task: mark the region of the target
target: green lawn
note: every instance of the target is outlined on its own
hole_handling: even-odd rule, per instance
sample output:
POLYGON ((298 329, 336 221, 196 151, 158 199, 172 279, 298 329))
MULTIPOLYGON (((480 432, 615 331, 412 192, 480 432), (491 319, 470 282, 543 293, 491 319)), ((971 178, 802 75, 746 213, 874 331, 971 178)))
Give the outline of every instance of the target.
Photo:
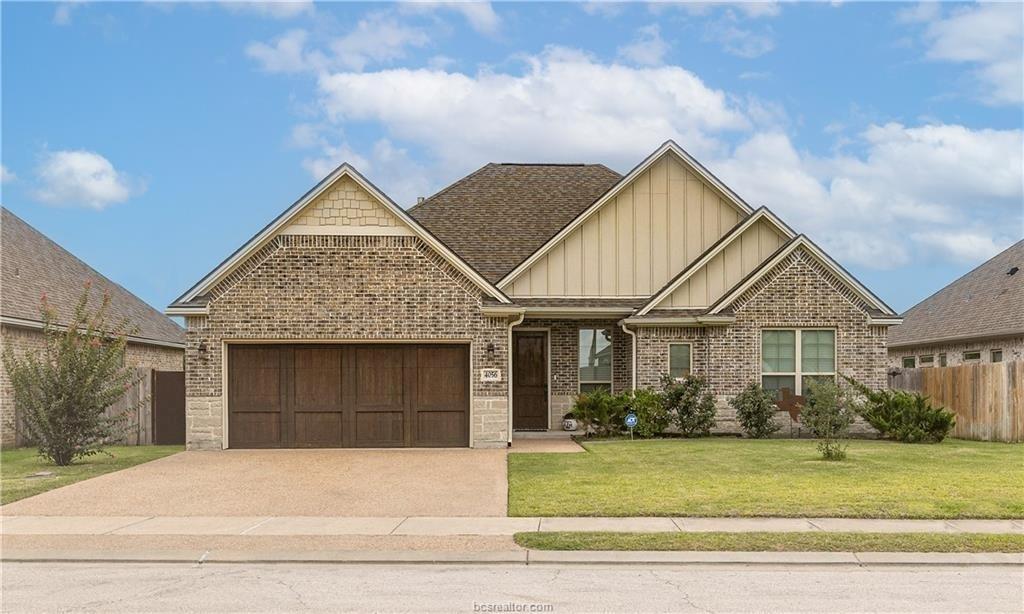
POLYGON ((697 533, 621 533, 599 532, 529 532, 516 534, 514 538, 517 544, 526 548, 544 550, 725 551, 901 552, 992 552, 1015 553, 1024 552, 1024 535, 1006 534, 867 533, 835 533, 813 532, 791 533, 727 533, 719 532, 697 533))
POLYGON ((63 486, 103 474, 123 469, 182 451, 183 446, 114 446, 106 449, 112 456, 98 454, 82 459, 67 467, 58 467, 39 458, 36 448, 11 449, 0 451, 0 504, 5 504, 63 486), (43 471, 53 472, 53 476, 32 478, 26 476, 43 471))
POLYGON ((509 507, 511 516, 744 516, 926 518, 1024 518, 1024 445, 951 440, 936 445, 904 444, 881 441, 851 441, 845 462, 821 461, 813 440, 750 440, 711 438, 586 443, 587 454, 509 454, 509 507))

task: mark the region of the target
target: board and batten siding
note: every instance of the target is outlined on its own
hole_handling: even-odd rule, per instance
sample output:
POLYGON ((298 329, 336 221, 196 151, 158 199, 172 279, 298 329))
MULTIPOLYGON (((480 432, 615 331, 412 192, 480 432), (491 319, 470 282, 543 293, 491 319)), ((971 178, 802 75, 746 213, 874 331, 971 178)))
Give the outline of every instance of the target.
POLYGON ((644 297, 652 295, 747 215, 713 187, 688 170, 682 161, 674 155, 665 155, 548 251, 531 266, 504 287, 512 296, 595 297, 644 297))
POLYGON ((785 243, 786 239, 774 225, 762 219, 753 224, 738 236, 730 240, 729 244, 703 266, 696 270, 655 308, 695 308, 708 307, 730 289, 740 282, 785 243))

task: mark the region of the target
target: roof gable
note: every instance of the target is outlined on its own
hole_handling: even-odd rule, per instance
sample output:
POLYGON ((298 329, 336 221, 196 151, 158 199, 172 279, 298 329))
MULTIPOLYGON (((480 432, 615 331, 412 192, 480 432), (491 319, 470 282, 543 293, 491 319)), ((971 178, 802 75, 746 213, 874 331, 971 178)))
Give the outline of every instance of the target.
POLYGON ((582 212, 621 178, 619 174, 599 164, 500 164, 490 163, 409 209, 409 214, 491 281, 496 282, 582 212))
POLYGON ((1024 334, 1024 240, 1021 240, 914 306, 903 314, 903 323, 890 329, 889 345, 909 345, 957 339, 992 337, 1011 334, 1024 334), (1018 271, 1011 275, 1008 271, 1017 266, 1018 271))
POLYGON ((637 311, 637 315, 642 316, 654 309, 690 309, 707 307, 754 270, 784 244, 794 237, 795 233, 766 208, 762 207, 737 225, 701 255, 682 270, 637 311))
POLYGON ((129 340, 184 347, 185 331, 171 320, 124 288, 107 278, 3 207, 0 223, 2 230, 0 264, 2 275, 0 298, 0 314, 6 323, 29 326, 40 322, 40 299, 45 293, 48 303, 57 311, 57 323, 66 325, 71 319, 86 283, 90 282, 90 297, 95 307, 104 294, 111 296, 107 321, 127 319, 136 329, 129 340))
MULTIPOLYGON (((670 159, 678 162, 686 174, 701 182, 712 194, 733 211, 733 218, 737 219, 753 213, 753 209, 729 188, 678 145, 670 140, 665 143, 632 170, 579 215, 500 280, 498 287, 508 291, 512 283, 521 278, 526 271, 582 226, 608 204, 616 202, 618 197, 637 183, 642 184, 651 171, 658 163, 670 159)), ((705 243, 698 249, 691 253, 695 257, 705 247, 724 233, 732 224, 728 223, 712 240, 705 243)), ((649 290, 640 294, 650 294, 649 290)), ((646 223, 652 223, 649 218, 646 223)))
POLYGON ((180 297, 168 308, 167 313, 174 315, 184 315, 201 310, 203 306, 194 302, 280 233, 347 234, 411 234, 418 237, 448 261, 489 296, 502 303, 511 303, 507 297, 391 200, 350 165, 346 163, 336 169, 180 297))

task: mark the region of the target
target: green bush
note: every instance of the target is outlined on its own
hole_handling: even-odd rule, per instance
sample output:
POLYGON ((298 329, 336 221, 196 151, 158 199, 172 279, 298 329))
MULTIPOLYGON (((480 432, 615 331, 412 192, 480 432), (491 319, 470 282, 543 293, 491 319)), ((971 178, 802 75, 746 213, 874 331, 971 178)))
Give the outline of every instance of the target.
POLYGON ((814 381, 809 382, 809 389, 800 416, 801 423, 808 427, 819 440, 818 449, 826 460, 841 460, 845 458, 847 444, 846 439, 855 415, 849 389, 840 387, 830 380, 814 381))
POLYGON ((605 437, 621 432, 624 427, 625 408, 622 396, 613 396, 603 390, 597 390, 590 393, 581 393, 576 397, 572 412, 586 433, 601 437, 605 437))
POLYGON ((645 438, 655 437, 663 434, 670 424, 670 414, 665 404, 664 395, 656 391, 648 389, 639 389, 635 391, 623 393, 623 405, 627 412, 632 411, 637 417, 638 421, 634 431, 636 435, 645 438))
POLYGON ((664 401, 666 410, 684 437, 695 437, 708 436, 715 425, 716 406, 706 379, 698 376, 688 375, 679 381, 668 375, 663 375, 662 380, 664 401))
POLYGON ((850 378, 844 377, 864 398, 857 408, 857 412, 873 427, 885 437, 906 443, 938 443, 945 439, 955 426, 955 414, 942 407, 936 407, 930 403, 929 398, 917 392, 898 390, 872 390, 850 378))
POLYGON ((777 408, 773 397, 769 392, 765 391, 759 383, 753 381, 728 403, 736 410, 737 419, 746 434, 752 438, 767 438, 782 427, 775 421, 775 415, 777 408))

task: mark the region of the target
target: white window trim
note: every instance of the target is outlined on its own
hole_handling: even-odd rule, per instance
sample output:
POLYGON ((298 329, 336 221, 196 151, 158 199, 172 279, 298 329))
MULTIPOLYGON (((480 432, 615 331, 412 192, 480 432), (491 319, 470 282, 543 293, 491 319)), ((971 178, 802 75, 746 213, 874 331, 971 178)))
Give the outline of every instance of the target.
MULTIPOLYGON (((689 347, 689 364, 687 368, 687 375, 693 375, 693 342, 668 342, 668 348, 666 360, 667 368, 666 373, 671 376, 671 370, 672 366, 671 364, 672 346, 684 345, 689 347)), ((678 380, 682 378, 674 378, 678 380)))
POLYGON ((615 369, 614 362, 615 358, 614 327, 588 326, 577 326, 576 336, 577 346, 576 351, 577 365, 576 369, 577 377, 577 393, 581 393, 581 388, 583 384, 607 384, 611 393, 615 393, 614 384, 615 369), (610 376, 608 381, 602 380, 583 380, 579 378, 579 371, 581 366, 579 363, 580 354, 579 356, 580 332, 584 330, 592 330, 596 331, 603 330, 609 330, 611 338, 611 353, 610 376))
POLYGON ((941 353, 937 355, 937 359, 936 361, 940 367, 948 366, 947 355, 946 353, 941 353))
POLYGON ((993 360, 993 356, 997 351, 1000 355, 999 362, 1003 362, 1003 350, 1000 348, 993 348, 989 350, 989 358, 990 362, 998 362, 993 360))
POLYGON ((905 356, 901 358, 901 368, 917 368, 917 356, 905 356), (911 359, 914 363, 914 367, 906 367, 906 361, 911 359))
POLYGON ((982 359, 982 350, 970 350, 968 351, 963 351, 961 357, 964 362, 980 362, 982 359), (967 358, 967 354, 976 354, 978 355, 977 358, 967 358))
POLYGON ((838 357, 838 336, 835 328, 823 327, 808 327, 802 328, 780 327, 761 328, 760 342, 758 348, 758 356, 761 373, 761 377, 759 381, 763 386, 764 376, 793 376, 796 389, 793 394, 803 395, 803 376, 831 376, 834 380, 839 372, 838 357), (794 365, 797 371, 791 372, 763 372, 763 335, 764 331, 795 331, 795 350, 794 365), (802 372, 802 331, 831 331, 833 335, 833 362, 834 372, 802 372))
POLYGON ((930 354, 928 355, 923 355, 919 356, 917 360, 918 364, 922 367, 934 367, 935 363, 935 356, 930 354), (930 360, 925 361, 926 358, 930 360))

